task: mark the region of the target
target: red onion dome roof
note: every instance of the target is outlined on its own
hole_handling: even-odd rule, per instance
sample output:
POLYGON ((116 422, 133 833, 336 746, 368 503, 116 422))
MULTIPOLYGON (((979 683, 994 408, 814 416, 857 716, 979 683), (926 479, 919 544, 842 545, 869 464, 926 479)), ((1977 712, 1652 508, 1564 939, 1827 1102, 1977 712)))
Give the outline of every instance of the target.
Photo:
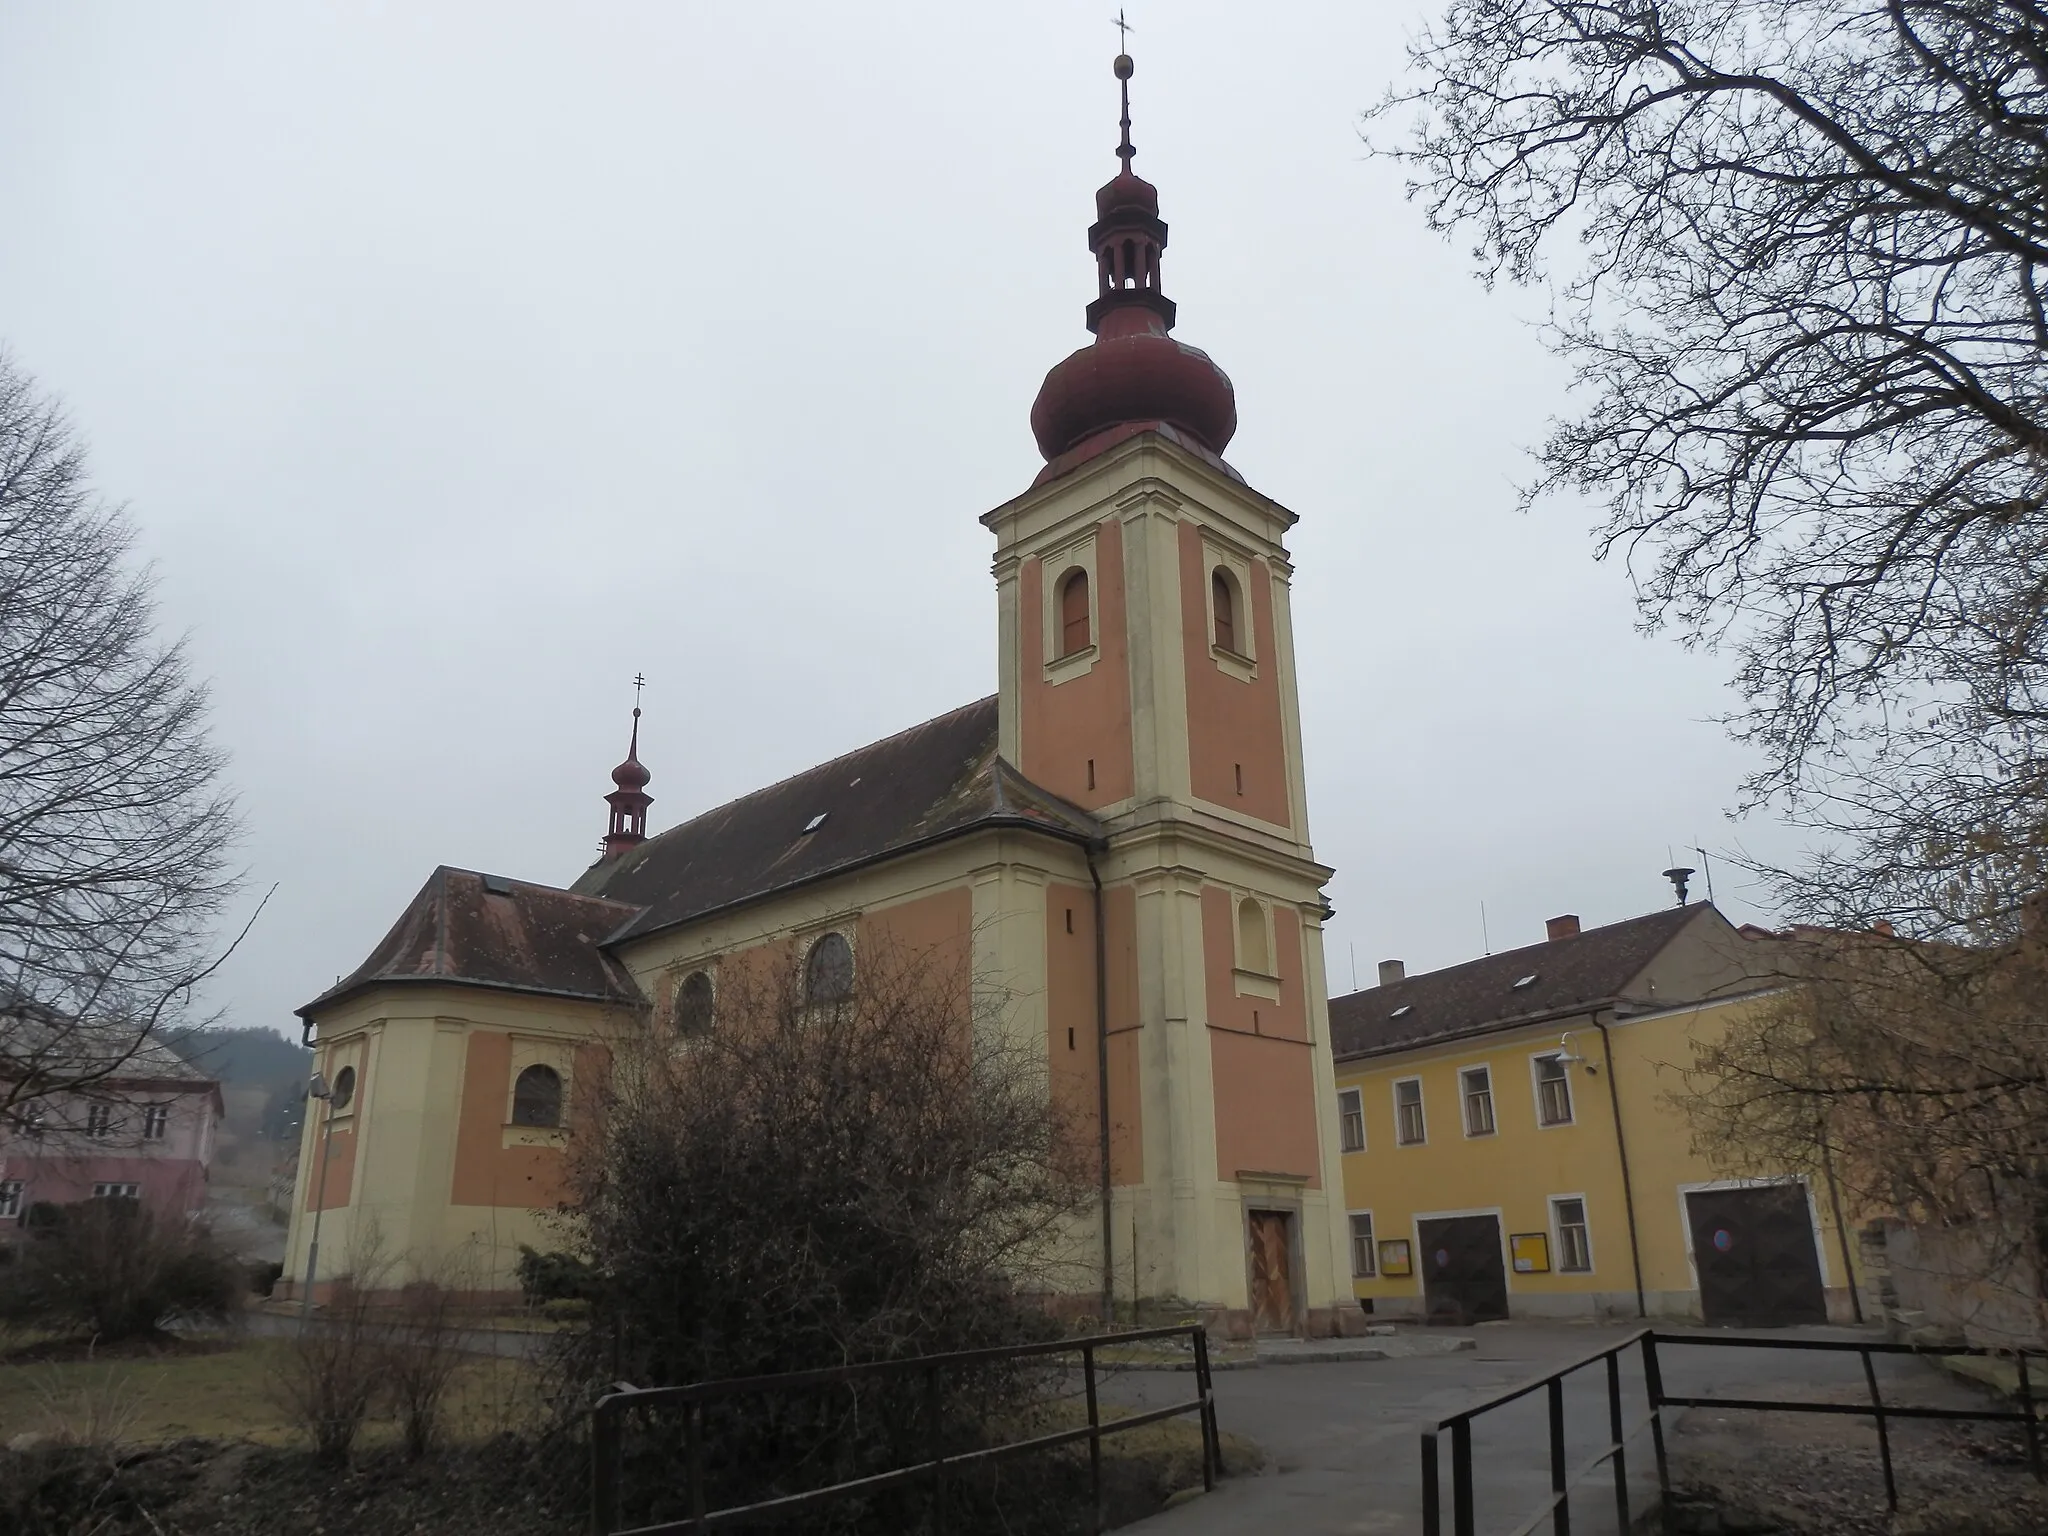
POLYGON ((1031 412, 1031 426, 1041 454, 1049 461, 1103 430, 1128 423, 1161 422, 1177 428, 1220 457, 1238 427, 1234 389, 1227 375, 1202 350, 1174 340, 1162 329, 1145 328, 1121 335, 1105 336, 1073 353, 1048 372, 1031 412))
POLYGON ((1097 218, 1107 223, 1116 215, 1134 213, 1156 220, 1159 215, 1159 196, 1155 186, 1126 168, 1096 191, 1097 218))
POLYGON ((651 779, 651 772, 635 758, 630 757, 614 769, 611 776, 615 784, 621 789, 638 791, 644 789, 651 779))

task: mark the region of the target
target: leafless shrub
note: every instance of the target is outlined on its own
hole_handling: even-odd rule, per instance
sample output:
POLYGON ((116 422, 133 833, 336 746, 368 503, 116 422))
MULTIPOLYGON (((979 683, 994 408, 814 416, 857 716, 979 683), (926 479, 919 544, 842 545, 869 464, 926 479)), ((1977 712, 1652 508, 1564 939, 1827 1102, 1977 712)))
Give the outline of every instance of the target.
POLYGON ((179 1321, 227 1322, 238 1316, 247 1284, 239 1261, 202 1226, 128 1199, 97 1199, 59 1208, 60 1219, 54 1229, 25 1246, 17 1262, 0 1269, 0 1310, 17 1319, 60 1330, 70 1328, 86 1331, 102 1342, 148 1337, 179 1321))
MULTIPOLYGON (((621 1048, 599 1134, 581 1138, 565 1235, 597 1272, 590 1325, 566 1337, 562 1363, 587 1392, 611 1380, 669 1383, 790 1371, 1022 1342, 1053 1331, 1033 1294, 1088 1286, 1092 1276, 1067 1264, 1072 1219, 1089 1203, 1087 1152, 1050 1098, 1043 1039, 1013 1039, 1004 1028, 1005 999, 974 987, 964 959, 946 952, 912 953, 872 937, 863 942, 852 992, 837 1002, 810 1002, 795 971, 767 963, 722 974, 715 1028, 683 1041, 653 1034, 621 1048)), ((718 1410, 714 1475, 734 1497, 900 1463, 936 1435, 961 1445, 1019 1410, 1038 1385, 1026 1372, 993 1370, 895 1378, 792 1400, 732 1404, 718 1410)), ((674 1454, 673 1424, 659 1424, 644 1451, 653 1467, 674 1454)))
POLYGON ((385 1374, 391 1401, 400 1423, 406 1454, 416 1459, 429 1453, 440 1441, 443 1431, 442 1418, 446 1395, 463 1358, 457 1288, 443 1280, 417 1280, 403 1287, 389 1321, 385 1374))
POLYGON ((355 1441, 386 1385, 391 1362, 391 1318, 378 1299, 392 1272, 374 1230, 369 1228, 350 1245, 349 1273, 330 1282, 327 1299, 279 1353, 271 1386, 276 1403, 307 1436, 320 1459, 340 1466, 349 1460, 355 1441))

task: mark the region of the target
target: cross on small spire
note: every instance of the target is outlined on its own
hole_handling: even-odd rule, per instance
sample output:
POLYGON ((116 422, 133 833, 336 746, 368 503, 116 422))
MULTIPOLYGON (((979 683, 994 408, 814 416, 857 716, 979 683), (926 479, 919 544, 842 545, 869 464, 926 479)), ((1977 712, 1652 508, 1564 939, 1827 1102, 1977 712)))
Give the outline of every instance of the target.
POLYGON ((646 682, 643 674, 636 672, 633 682, 636 697, 635 704, 635 715, 639 713, 641 694, 646 682))
POLYGON ((1124 11, 1121 6, 1114 23, 1120 34, 1120 53, 1128 53, 1128 35, 1131 29, 1125 18, 1124 11))

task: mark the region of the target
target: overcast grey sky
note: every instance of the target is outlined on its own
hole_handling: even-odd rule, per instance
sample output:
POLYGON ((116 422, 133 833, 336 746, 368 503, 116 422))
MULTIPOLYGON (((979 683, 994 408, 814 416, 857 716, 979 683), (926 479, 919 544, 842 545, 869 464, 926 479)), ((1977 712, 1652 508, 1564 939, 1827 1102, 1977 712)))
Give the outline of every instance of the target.
MULTIPOLYGON (((235 1023, 291 1027, 289 1011, 358 963, 438 862, 567 884, 593 855, 639 669, 650 678, 643 740, 657 828, 993 690, 995 618, 984 511, 1023 489, 1039 467, 1026 417, 1043 372, 1085 338, 1092 191, 1116 169, 1110 0, 1010 3, 111 5, 0 0, 0 341, 74 412, 105 492, 130 504, 160 575, 164 623, 190 632, 248 815, 251 883, 279 894, 212 994, 235 1023)), ((1161 188, 1180 338, 1207 349, 1236 381, 1242 426, 1228 456, 1253 484, 1298 511, 1296 611, 1313 836, 1336 875, 1328 961, 1337 990, 1387 956, 1429 969, 1480 953, 1482 901, 1496 949, 1536 940, 1554 912, 1609 922, 1670 902, 1666 847, 1785 849, 1786 833, 1724 820, 1745 760, 1714 724, 1727 664, 1637 632, 1626 571, 1593 562, 1586 505, 1517 512, 1513 488, 1563 386, 1533 331, 1540 295, 1485 292, 1357 140, 1357 116, 1395 75, 1424 5, 1132 0, 1136 167, 1161 188)), ((1757 917, 1735 869, 1716 866, 1716 896, 1735 920, 1757 917)))

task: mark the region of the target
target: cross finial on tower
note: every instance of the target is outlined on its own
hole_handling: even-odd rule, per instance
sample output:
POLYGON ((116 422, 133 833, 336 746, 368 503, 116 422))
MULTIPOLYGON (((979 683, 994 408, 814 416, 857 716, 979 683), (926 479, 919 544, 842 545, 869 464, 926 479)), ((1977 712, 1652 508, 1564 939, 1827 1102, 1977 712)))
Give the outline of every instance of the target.
POLYGON ((635 715, 639 713, 641 694, 646 682, 643 674, 637 672, 632 682, 635 689, 635 715))
POLYGON ((1131 30, 1120 7, 1115 23, 1120 33, 1120 51, 1113 64, 1113 70, 1120 83, 1121 109, 1121 141, 1117 152, 1124 174, 1129 174, 1135 150, 1130 137, 1131 122, 1129 96, 1129 80, 1134 71, 1134 63, 1127 51, 1128 34, 1131 30))

